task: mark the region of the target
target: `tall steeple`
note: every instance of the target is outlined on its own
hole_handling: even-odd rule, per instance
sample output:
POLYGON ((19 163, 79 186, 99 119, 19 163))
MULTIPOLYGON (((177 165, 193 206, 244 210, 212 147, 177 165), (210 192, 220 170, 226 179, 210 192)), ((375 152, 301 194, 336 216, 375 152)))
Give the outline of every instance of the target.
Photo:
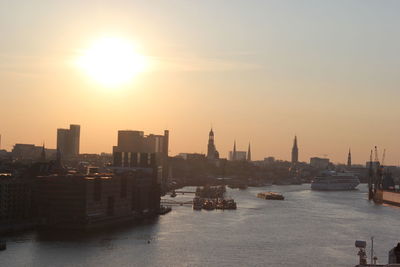
POLYGON ((237 160, 236 149, 236 140, 234 140, 234 145, 232 155, 232 159, 233 161, 237 160))
POLYGON ((296 164, 298 161, 298 151, 297 140, 297 136, 295 136, 294 141, 293 147, 292 150, 292 155, 291 160, 292 164, 296 164))
POLYGON ((247 161, 249 161, 250 163, 251 159, 251 150, 250 143, 249 141, 247 156, 247 161))
POLYGON ((208 147, 207 152, 207 158, 211 160, 217 159, 216 158, 216 148, 214 142, 214 133, 212 127, 209 133, 208 147))
POLYGON ((349 149, 348 155, 347 166, 350 167, 351 167, 352 163, 351 156, 351 150, 349 149))

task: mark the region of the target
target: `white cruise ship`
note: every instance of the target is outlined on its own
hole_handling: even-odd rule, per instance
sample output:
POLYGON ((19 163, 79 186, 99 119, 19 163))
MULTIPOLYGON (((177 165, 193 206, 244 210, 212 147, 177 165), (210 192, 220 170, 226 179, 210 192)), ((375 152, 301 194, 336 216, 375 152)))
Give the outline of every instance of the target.
POLYGON ((336 191, 343 190, 355 190, 360 183, 358 177, 351 173, 338 173, 334 171, 325 171, 319 176, 315 177, 311 184, 311 190, 329 190, 333 191, 338 190, 336 191))

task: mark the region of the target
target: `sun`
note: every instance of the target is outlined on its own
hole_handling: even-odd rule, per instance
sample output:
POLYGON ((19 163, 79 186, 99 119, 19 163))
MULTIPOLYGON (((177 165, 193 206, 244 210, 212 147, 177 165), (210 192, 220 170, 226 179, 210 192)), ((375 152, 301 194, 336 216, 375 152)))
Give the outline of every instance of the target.
POLYGON ((105 37, 95 41, 90 47, 84 50, 82 54, 78 57, 77 62, 78 67, 84 71, 88 76, 101 85, 108 87, 117 87, 130 82, 133 78, 146 69, 147 65, 147 58, 137 52, 133 43, 125 39, 113 37, 105 37))

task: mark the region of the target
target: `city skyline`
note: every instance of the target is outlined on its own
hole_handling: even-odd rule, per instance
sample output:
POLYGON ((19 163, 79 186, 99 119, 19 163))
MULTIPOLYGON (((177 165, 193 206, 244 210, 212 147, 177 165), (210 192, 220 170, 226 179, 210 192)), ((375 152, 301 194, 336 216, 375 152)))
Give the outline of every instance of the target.
MULTIPOLYGON (((362 162, 353 162, 351 154, 349 149, 346 155, 345 160, 341 161, 335 161, 330 158, 328 154, 314 155, 310 155, 310 157, 302 159, 298 156, 301 155, 302 148, 299 149, 297 143, 297 135, 295 135, 293 144, 290 152, 288 158, 280 158, 275 155, 265 155, 260 158, 253 159, 252 152, 250 157, 252 161, 259 161, 269 157, 273 157, 278 160, 282 160, 294 163, 299 162, 310 162, 311 158, 315 157, 318 158, 326 158, 330 159, 333 163, 338 164, 345 164, 349 165, 349 162, 358 165, 364 165, 369 159, 369 158, 362 162)), ((247 152, 242 149, 242 151, 237 150, 236 145, 236 138, 234 141, 233 150, 228 148, 226 152, 226 157, 222 156, 220 157, 215 145, 214 140, 214 131, 212 127, 208 135, 208 150, 210 149, 210 139, 213 148, 211 150, 217 153, 218 157, 222 159, 224 158, 232 161, 232 151, 237 151, 245 154, 244 158, 248 159, 248 154, 250 151, 250 142, 248 143, 247 152)), ((178 156, 183 153, 198 153, 208 155, 209 151, 206 149, 201 151, 180 151, 171 153, 172 149, 168 148, 168 153, 172 156, 178 156)), ((121 132, 143 134, 142 130, 123 129, 125 130, 118 130, 117 140, 119 143, 120 137, 119 138, 121 132)), ((75 148, 78 152, 80 149, 80 125, 74 124, 70 124, 70 128, 73 127, 78 127, 78 132, 77 147, 75 148)), ((89 152, 83 152, 79 154, 89 154, 93 153, 98 154, 103 153, 107 153, 111 154, 114 150, 116 146, 112 146, 111 151, 89 152)), ((71 131, 67 129, 57 128, 56 141, 55 149, 57 146, 57 141, 59 138, 59 134, 60 130, 65 131, 71 131)), ((9 151, 11 151, 16 144, 21 145, 37 145, 26 142, 20 142, 12 145, 9 151)), ((160 135, 149 134, 150 137, 155 136, 162 136, 160 135)), ((383 152, 378 150, 378 154, 378 158, 382 156, 379 152, 383 152)), ((164 130, 164 134, 170 131, 168 130, 164 130)), ((46 144, 46 149, 53 147, 51 146, 47 146, 46 144)), ((4 147, 0 147, 0 149, 7 149, 4 147)), ((370 148, 369 152, 373 151, 370 148)), ((43 140, 43 147, 45 143, 43 140)))
POLYGON ((225 158, 235 138, 244 149, 250 139, 252 144, 252 158, 255 160, 270 156, 290 161, 291 140, 295 134, 299 137, 299 161, 308 161, 309 157, 327 155, 332 161, 346 163, 347 150, 352 147, 352 163, 363 163, 368 160, 369 152, 375 145, 382 149, 387 148, 387 164, 397 165, 400 159, 399 126, 397 116, 397 106, 399 77, 397 67, 399 60, 397 49, 400 43, 398 28, 400 21, 396 11, 400 8, 400 2, 390 0, 381 5, 371 0, 342 3, 332 2, 318 2, 309 0, 299 4, 294 1, 257 1, 250 3, 235 1, 206 1, 195 4, 179 0, 176 6, 159 1, 152 3, 117 1, 110 3, 102 1, 58 3, 43 0, 40 4, 23 1, 0 4, 1 31, 4 38, 0 45, 0 94, 7 97, 0 107, 2 146, 9 151, 14 143, 40 144, 44 141, 48 147, 55 147, 54 129, 73 123, 82 124, 81 153, 110 152, 115 140, 115 132, 121 129, 142 129, 148 132, 161 132, 165 129, 171 129, 170 151, 172 155, 182 152, 195 152, 206 153, 207 135, 210 124, 215 125, 217 150, 225 158), (105 36, 132 40, 138 53, 146 57, 149 64, 128 83, 112 89, 96 83, 73 64, 77 57, 96 40, 105 36))

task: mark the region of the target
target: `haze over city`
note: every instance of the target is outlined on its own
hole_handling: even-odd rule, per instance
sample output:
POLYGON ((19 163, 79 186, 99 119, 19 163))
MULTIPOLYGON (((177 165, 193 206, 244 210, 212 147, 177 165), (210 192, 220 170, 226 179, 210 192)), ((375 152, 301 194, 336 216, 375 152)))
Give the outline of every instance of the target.
MULTIPOLYGON (((326 156, 335 162, 345 162, 350 146, 354 163, 365 163, 373 146, 387 149, 386 163, 397 165, 400 154, 398 108, 400 76, 398 72, 400 59, 398 49, 400 45, 398 1, 337 1, 202 1, 195 4, 191 1, 87 1, 56 2, 52 1, 4 1, 0 3, 0 92, 2 103, 0 107, 0 133, 2 137, 2 148, 10 150, 15 143, 31 143, 56 148, 56 129, 72 123, 81 125, 81 153, 110 152, 116 141, 116 131, 123 129, 142 130, 153 133, 162 133, 164 129, 170 129, 170 155, 186 152, 206 152, 209 128, 214 127, 215 142, 222 157, 226 157, 235 139, 239 149, 246 150, 249 141, 252 146, 252 158, 256 160, 269 156, 289 160, 294 135, 298 136, 300 161, 306 161, 313 156, 326 156), (105 46, 111 46, 110 55, 122 52, 117 49, 128 44, 134 48, 135 53, 129 56, 137 62, 135 72, 120 77, 124 62, 108 62, 119 70, 111 77, 104 77, 104 69, 94 68, 97 62, 89 59, 105 46)), ((106 56, 100 62, 107 62, 106 56)))

